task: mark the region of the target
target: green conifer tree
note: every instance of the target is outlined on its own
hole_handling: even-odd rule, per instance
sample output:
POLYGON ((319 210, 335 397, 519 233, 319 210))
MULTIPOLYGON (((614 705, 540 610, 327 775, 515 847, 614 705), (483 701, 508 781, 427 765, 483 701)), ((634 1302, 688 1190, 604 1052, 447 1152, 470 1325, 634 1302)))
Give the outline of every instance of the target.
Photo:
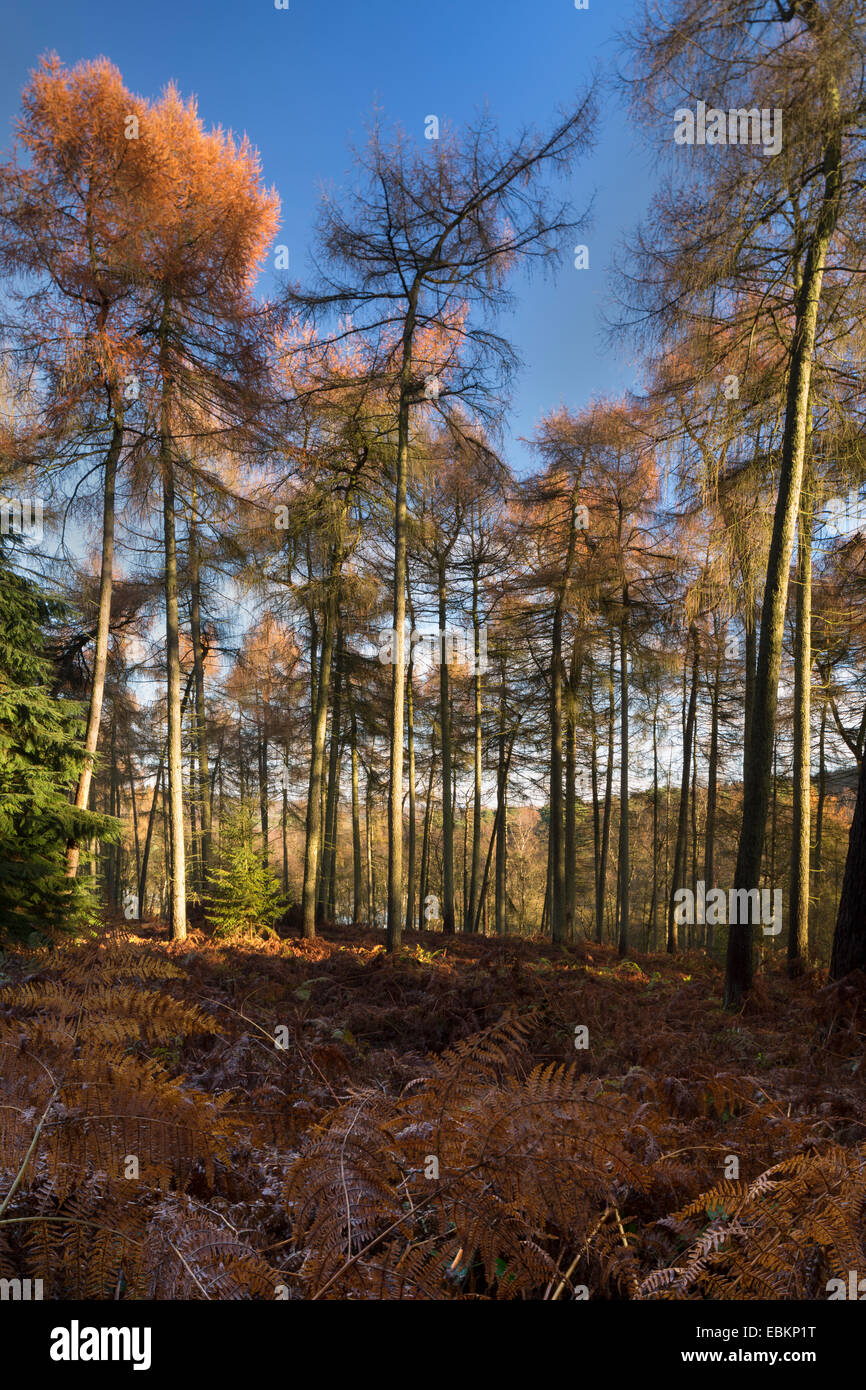
POLYGON ((275 921, 283 914, 285 904, 278 882, 253 845, 252 816, 248 808, 242 807, 231 816, 227 816, 220 835, 221 845, 220 863, 209 876, 210 891, 206 896, 207 914, 217 936, 230 936, 273 933, 275 921))
POLYGON ((94 900, 86 884, 69 879, 65 872, 65 849, 70 838, 117 837, 120 827, 114 819, 76 808, 69 800, 83 762, 83 706, 52 694, 52 665, 45 649, 52 625, 64 615, 64 606, 9 567, 9 554, 0 550, 0 937, 30 938, 77 927, 94 908, 94 900))

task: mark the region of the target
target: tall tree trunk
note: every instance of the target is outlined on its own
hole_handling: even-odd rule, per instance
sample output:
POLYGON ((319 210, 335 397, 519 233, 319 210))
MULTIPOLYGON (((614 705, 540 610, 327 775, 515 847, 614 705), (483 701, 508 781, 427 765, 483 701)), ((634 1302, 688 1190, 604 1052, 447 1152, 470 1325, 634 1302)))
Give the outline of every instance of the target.
MULTIPOLYGON (((115 698, 112 703, 109 767, 109 804, 108 808, 110 816, 119 816, 120 811, 119 800, 119 772, 117 760, 117 711, 115 698)), ((120 846, 112 842, 108 847, 107 868, 108 868, 106 885, 108 903, 112 912, 116 912, 119 905, 118 890, 119 886, 120 846)))
POLYGON ((566 694, 565 798, 564 821, 566 939, 573 942, 576 922, 576 856, 577 852, 576 835, 576 753, 577 731, 577 695, 582 672, 582 659, 577 637, 573 643, 566 694))
POLYGON ((260 820, 262 843, 262 862, 267 867, 269 860, 269 795, 268 776, 269 756, 268 733, 268 715, 266 702, 262 702, 261 713, 261 721, 258 731, 258 772, 260 820))
POLYGON ((507 709, 506 701, 507 687, 503 661, 500 678, 499 717, 497 756, 497 778, 495 892, 495 932, 498 937, 507 932, 507 804, 508 772, 506 760, 506 731, 507 709))
POLYGON ((303 935, 309 939, 315 938, 317 893, 321 860, 323 826, 322 821, 322 795, 329 696, 331 680, 331 668, 335 638, 335 600, 332 590, 327 594, 321 641, 321 653, 313 721, 305 833, 304 869, 302 895, 303 935))
POLYGON ((576 905, 576 703, 572 668, 566 688, 564 804, 564 860, 565 882, 565 933, 567 941, 572 941, 574 936, 576 905))
POLYGON ((482 719, 482 681, 480 631, 478 600, 478 570, 476 565, 473 570, 472 597, 472 612, 475 668, 473 685, 474 705, 473 792, 473 822, 471 872, 466 918, 470 931, 476 919, 481 867, 482 797, 482 762, 483 742, 482 719))
POLYGON ((608 679, 608 737, 605 794, 602 823, 601 848, 596 899, 596 933, 598 942, 602 944, 604 935, 604 921, 611 819, 614 753, 615 707, 614 672, 615 652, 615 639, 611 633, 608 679))
POLYGON ((284 744, 283 753, 283 765, 281 771, 281 829, 282 851, 282 885, 284 895, 288 895, 289 885, 288 856, 288 746, 284 744))
POLYGON ((433 791, 435 783, 436 753, 435 725, 431 734, 431 759, 425 805, 425 812, 423 828, 420 881, 419 886, 419 931, 426 930, 426 900, 428 896, 430 848, 430 836, 432 817, 433 791))
POLYGON ((204 889, 210 868, 212 821, 206 718, 204 674, 204 659, 206 654, 201 635, 200 564, 197 536, 193 520, 190 527, 189 552, 191 615, 191 631, 195 693, 195 742, 198 772, 198 808, 200 824, 200 840, 198 848, 200 879, 200 891, 204 889))
MULTIPOLYGON (((827 794, 827 764, 824 755, 827 733, 827 698, 822 698, 822 724, 817 742, 817 805, 815 811, 815 857, 812 864, 812 871, 815 878, 815 891, 817 904, 822 902, 824 817, 824 800, 827 794)), ((816 921, 814 916, 809 919, 809 955, 815 958, 816 933, 816 921)))
MULTIPOLYGON (((704 868, 705 891, 709 893, 715 886, 715 847, 717 808, 718 759, 719 745, 719 710, 721 663, 721 646, 717 644, 717 654, 711 696, 711 725, 705 829, 704 868)), ((706 924, 706 945, 709 950, 713 944, 713 924, 706 924)))
POLYGON ((596 926, 596 938, 600 942, 602 938, 602 930, 601 926, 603 909, 600 905, 601 825, 599 791, 598 762, 598 738, 597 721, 594 698, 594 666, 591 664, 589 680, 589 706, 591 726, 591 759, 590 763, 593 829, 594 907, 596 926))
MULTIPOLYGON (((411 650, 407 667, 407 730, 408 752, 409 810, 407 856, 407 902, 405 918, 407 929, 411 930, 415 920, 416 904, 415 900, 416 878, 416 841, 417 837, 416 814, 416 781, 414 715, 414 668, 413 653, 411 650)), ((414 613, 410 617, 414 628, 414 613)))
POLYGON ((562 943, 567 937, 563 801, 563 691, 565 670, 562 649, 563 618, 576 550, 577 522, 577 484, 572 490, 566 560, 554 607, 551 647, 550 738, 550 771, 549 804, 550 810, 548 895, 551 937, 554 943, 562 943))
POLYGON ((467 916, 467 909, 469 885, 468 878, 468 839, 469 817, 468 798, 463 808, 463 840, 462 863, 462 919, 464 932, 471 932, 472 927, 467 916))
POLYGON ((322 899, 323 891, 322 885, 323 865, 325 853, 327 790, 327 778, 325 770, 327 751, 329 747, 328 732, 330 721, 330 690, 327 704, 324 752, 320 785, 319 830, 319 853, 316 877, 316 921, 318 926, 324 922, 324 907, 322 899))
POLYGON ((243 714, 242 707, 239 701, 237 726, 238 738, 238 768, 239 798, 241 806, 244 806, 246 799, 246 787, 245 772, 246 760, 243 741, 243 714))
MULTIPOLYGON (((149 814, 138 886, 140 912, 142 911, 145 898, 147 874, 155 820, 159 805, 168 746, 167 739, 162 748, 156 776, 153 797, 149 814)), ((192 685, 193 675, 189 675, 181 704, 181 718, 185 711, 192 685)))
POLYGON ((438 564, 438 601, 440 660, 439 702, 440 706, 440 727, 442 762, 442 824, 443 888, 442 917, 444 934, 455 933, 454 887, 454 820, 452 782, 452 751, 449 671, 445 636, 447 616, 445 556, 440 556, 438 564))
POLYGON ((838 980, 855 970, 866 970, 866 913, 863 906, 866 901, 866 759, 860 769, 857 798, 851 827, 832 950, 829 975, 831 979, 838 980))
POLYGON ((777 836, 777 811, 778 777, 777 767, 778 759, 778 738, 774 737, 771 792, 771 826, 769 880, 771 885, 775 883, 777 836))
POLYGON ((186 863, 183 810, 181 676, 179 645, 178 578, 176 536, 174 446, 170 431, 170 379, 164 376, 161 427, 161 459, 163 474, 163 511, 165 562, 164 581, 165 593, 168 735, 168 778, 169 824, 171 848, 170 915, 172 936, 176 940, 185 940, 187 931, 186 910, 186 863))
POLYGON ((187 798, 190 833, 189 837, 190 849, 190 858, 188 862, 188 868, 192 883, 194 894, 198 895, 202 889, 200 868, 199 845, 199 834, 197 812, 198 787, 196 769, 195 736, 194 718, 190 717, 187 727, 187 739, 189 750, 188 794, 187 798))
POLYGON ((540 931, 540 935, 546 935, 550 916, 551 882, 551 852, 550 837, 548 837, 548 860, 546 878, 545 894, 543 904, 540 931))
POLYGON ((365 829, 367 872, 367 902, 368 922, 371 927, 375 924, 375 886, 373 844, 373 802, 372 789, 373 773, 372 769, 373 753, 371 747, 370 760, 366 785, 365 800, 365 829))
MULTIPOLYGON (((842 182, 841 136, 838 125, 838 95, 832 75, 827 77, 833 123, 823 152, 824 191, 814 232, 810 240, 795 304, 795 320, 787 388, 779 484, 763 601, 754 704, 743 795, 743 812, 734 883, 735 890, 755 888, 759 885, 766 829, 778 692, 791 557, 800 504, 800 494, 807 444, 812 366, 825 265, 838 214, 842 182)), ((752 927, 749 922, 730 924, 724 1000, 726 1008, 738 1008, 753 979, 752 927)))
POLYGON ((310 626, 310 709, 312 718, 317 707, 318 695, 319 645, 319 628, 315 615, 312 611, 309 616, 310 626))
POLYGON ((353 706, 351 721, 351 764, 352 786, 352 827, 353 849, 353 925, 358 925, 362 920, 362 853, 360 819, 359 776, 359 761, 357 743, 357 721, 355 711, 353 706))
POLYGON ((697 815, 698 803, 698 755, 697 718, 696 721, 696 730, 692 750, 691 825, 692 847, 692 865, 691 884, 693 892, 697 893, 698 863, 698 819, 697 815))
POLYGON ((653 804, 652 827, 653 863, 652 876, 652 886, 648 922, 646 935, 647 949, 656 949, 659 880, 658 869, 659 848, 658 829, 658 703, 653 708, 652 742, 653 748, 653 804))
POLYGON ((675 914, 675 893, 683 884, 687 869, 686 862, 692 739, 694 733, 699 675, 699 646, 697 630, 692 626, 689 630, 689 638, 693 645, 692 679, 687 713, 684 724, 681 786, 673 869, 668 912, 667 935, 667 951, 674 954, 679 948, 678 925, 675 914))
POLYGON ((342 627, 337 635, 334 661, 329 758, 326 803, 324 845, 320 883, 320 898, 319 911, 322 920, 333 920, 335 915, 336 862, 342 727, 342 688, 343 634, 342 627))
POLYGON ((742 767, 744 786, 748 762, 753 710, 754 706, 757 652, 757 604, 754 594, 748 601, 744 617, 745 629, 745 651, 744 655, 745 665, 744 704, 743 755, 742 767))
POLYGON ((565 870, 563 834, 563 689, 562 628, 562 604, 558 601, 554 611, 551 646, 550 695, 549 854, 548 901, 551 939, 555 944, 565 940, 565 870))
POLYGON ((409 464, 409 412, 412 389, 413 343, 419 286, 417 282, 410 288, 402 342, 402 357, 398 414, 397 465, 395 487, 393 599, 394 659, 392 681, 388 815, 387 949, 392 952, 399 949, 402 935, 403 869, 403 779, 405 692, 405 628, 407 571, 406 548, 407 511, 407 484, 409 464))
MULTIPOLYGON (((73 804, 80 810, 87 809, 99 736, 107 666, 113 577, 116 478, 124 431, 123 416, 115 413, 105 464, 101 563, 95 653, 84 749, 84 757, 73 804)), ((66 875, 74 879, 77 875, 80 857, 80 842, 70 839, 66 853, 66 875)))
POLYGON ((813 868, 817 881, 822 871, 822 850, 824 807, 826 792, 826 765, 825 752, 827 700, 822 698, 819 743, 818 799, 816 810, 816 828, 814 862, 813 868))
POLYGON ((163 842, 164 874, 162 896, 162 917, 170 917, 172 907, 171 894, 171 888, 173 872, 172 847, 170 832, 169 803, 167 787, 164 782, 162 798, 162 820, 163 842))
POLYGON ((669 893, 670 857, 670 838, 672 769, 672 754, 669 753, 668 767, 666 774, 666 794, 664 828, 664 840, 665 854, 662 902, 669 893))
MULTIPOLYGON (((126 754, 127 777, 129 782, 132 810, 133 829, 136 867, 135 881, 137 894, 141 870, 141 855, 137 801, 132 756, 131 742, 128 731, 126 754)), ((139 897, 137 917, 141 921, 142 905, 139 897)))
POLYGON ((811 459, 806 459, 799 514, 795 638, 793 807, 788 955, 788 973, 792 978, 802 974, 809 957, 810 856, 811 824, 811 617, 812 517, 811 459))
POLYGON ((619 929, 618 954, 623 957, 628 952, 629 934, 630 848, 629 837, 629 692, 628 669, 628 626, 629 600, 628 585, 624 583, 622 592, 623 614, 620 625, 620 686, 621 720, 620 793, 620 813, 618 867, 619 929))
POLYGON ((219 782, 219 816, 217 850, 219 856, 221 856, 222 848, 222 829, 225 823, 225 796, 224 773, 224 739, 221 737, 217 761, 219 782))
MULTIPOLYGON (((498 854, 499 837, 504 837, 506 804, 503 800, 498 803, 490 838, 482 878, 480 895, 473 930, 477 932, 483 916, 483 934, 487 935, 487 889, 490 867, 495 846, 498 854)), ((508 777, 516 734, 515 729, 508 744, 505 756, 503 774, 506 786, 508 777)))

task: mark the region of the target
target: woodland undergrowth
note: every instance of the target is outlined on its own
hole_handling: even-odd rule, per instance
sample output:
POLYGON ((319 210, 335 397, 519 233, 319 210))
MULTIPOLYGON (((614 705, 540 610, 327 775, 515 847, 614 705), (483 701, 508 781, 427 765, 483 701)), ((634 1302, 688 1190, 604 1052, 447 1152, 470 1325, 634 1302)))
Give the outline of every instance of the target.
POLYGON ((866 980, 858 975, 830 987, 816 974, 792 983, 766 971, 741 1015, 721 1011, 717 967, 702 955, 617 958, 610 949, 584 942, 568 949, 514 939, 411 937, 396 960, 385 956, 380 933, 334 929, 318 939, 215 941, 199 931, 175 945, 158 929, 111 926, 100 935, 43 949, 7 948, 0 960, 0 1277, 42 1278, 45 1298, 121 1299, 757 1299, 826 1298, 827 1281, 866 1267, 866 1136, 863 1070, 866 980))

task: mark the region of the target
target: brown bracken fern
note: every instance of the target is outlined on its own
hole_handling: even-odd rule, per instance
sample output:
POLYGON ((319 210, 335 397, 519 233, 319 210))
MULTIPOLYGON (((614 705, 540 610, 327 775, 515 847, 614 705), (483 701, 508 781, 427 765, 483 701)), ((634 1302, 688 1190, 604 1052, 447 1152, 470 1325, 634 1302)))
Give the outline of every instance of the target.
POLYGON ((42 1279, 45 1298, 270 1297, 280 1275, 221 1222, 194 1206, 188 1192, 194 1182, 213 1188, 216 1168, 229 1165, 232 1127, 225 1114, 230 1094, 215 1098, 172 1076, 148 1049, 171 1047, 186 1037, 219 1033, 214 1017, 199 1007, 174 998, 165 989, 184 973, 157 951, 115 935, 85 947, 69 945, 29 955, 27 979, 0 990, 0 1055, 3 1077, 3 1105, 0 1111, 0 1265, 4 1275, 42 1279))
POLYGON ((665 1299, 826 1299, 830 1281, 866 1271, 863 1051, 866 981, 820 991, 770 979, 756 988, 748 1015, 726 1019, 710 1009, 711 966, 660 961, 655 976, 595 945, 565 953, 553 968, 549 945, 455 940, 445 958, 384 960, 378 938, 245 943, 239 950, 200 935, 182 947, 115 932, 41 951, 12 948, 0 961, 0 1279, 42 1279, 46 1299, 665 1299), (589 1027, 591 1048, 575 1048, 577 1022, 589 1027))

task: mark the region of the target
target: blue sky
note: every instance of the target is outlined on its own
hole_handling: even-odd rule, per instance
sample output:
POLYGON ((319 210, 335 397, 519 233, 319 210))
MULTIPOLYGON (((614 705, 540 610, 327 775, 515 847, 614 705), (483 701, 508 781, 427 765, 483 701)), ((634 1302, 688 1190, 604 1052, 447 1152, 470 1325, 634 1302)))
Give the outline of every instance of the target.
MULTIPOLYGON (((487 103, 507 136, 526 124, 546 124, 598 69, 609 71, 617 55, 616 32, 626 28, 634 0, 589 0, 589 9, 576 11, 573 0, 316 0, 290 0, 289 10, 277 10, 270 0, 4 0, 0 122, 5 149, 28 73, 42 54, 54 49, 67 64, 103 54, 118 66, 129 88, 153 98, 173 79, 184 96, 196 95, 202 121, 248 135, 261 154, 264 176, 281 194, 283 221, 277 241, 290 247, 291 277, 303 280, 319 182, 342 183, 349 167, 348 139, 361 136, 375 103, 420 140, 428 114, 460 126, 487 103)), ((579 210, 594 196, 593 227, 582 239, 590 248, 590 269, 577 271, 567 253, 554 281, 516 279, 517 307, 502 324, 525 363, 515 384, 507 430, 509 460, 522 471, 531 460, 519 437, 531 434, 541 414, 562 402, 577 408, 595 394, 616 394, 636 382, 638 372, 627 344, 611 350, 599 335, 599 309, 608 291, 606 269, 617 244, 642 216, 651 192, 652 178, 622 106, 609 95, 603 101, 596 148, 564 187, 579 210)))

